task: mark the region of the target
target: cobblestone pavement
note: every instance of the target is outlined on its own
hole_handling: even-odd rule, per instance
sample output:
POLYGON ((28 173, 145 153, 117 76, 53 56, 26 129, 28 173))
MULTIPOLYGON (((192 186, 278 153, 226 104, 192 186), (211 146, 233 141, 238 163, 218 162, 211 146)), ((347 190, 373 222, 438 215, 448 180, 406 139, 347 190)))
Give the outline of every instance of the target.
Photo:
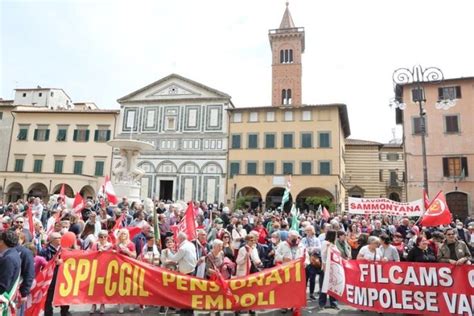
MULTIPOLYGON (((322 315, 320 316, 329 315, 343 315, 347 316, 354 315, 374 316, 380 314, 372 312, 364 312, 345 305, 340 305, 340 310, 330 309, 317 310, 317 302, 312 301, 308 301, 308 305, 302 312, 302 316, 322 315)), ((125 316, 138 315, 158 315, 165 316, 165 313, 159 313, 159 308, 148 307, 141 311, 137 308, 133 311, 129 311, 128 305, 124 307, 125 314, 119 314, 117 306, 110 305, 106 307, 106 311, 105 315, 121 315, 125 316)), ((84 316, 89 315, 90 305, 75 305, 77 306, 72 306, 70 311, 73 316, 84 316)), ((265 311, 257 311, 255 316, 293 316, 291 311, 286 312, 286 313, 281 310, 267 310, 265 311)), ((194 316, 229 316, 236 315, 232 312, 223 312, 219 314, 195 311, 194 316)), ((180 314, 173 312, 168 312, 166 316, 177 316, 180 314)), ((239 316, 247 316, 250 314, 242 313, 239 316)), ((59 316, 59 310, 57 310, 55 315, 59 316)), ((385 315, 401 315, 399 314, 382 314, 385 315)), ((95 316, 100 316, 100 314, 96 312, 95 316)))

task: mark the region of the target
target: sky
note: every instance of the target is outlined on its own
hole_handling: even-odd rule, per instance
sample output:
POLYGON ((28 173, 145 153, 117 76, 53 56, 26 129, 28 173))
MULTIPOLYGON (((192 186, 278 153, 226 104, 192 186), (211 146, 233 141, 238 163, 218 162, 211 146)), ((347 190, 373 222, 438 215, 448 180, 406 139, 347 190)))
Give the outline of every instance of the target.
MULTIPOLYGON (((268 30, 278 28, 285 9, 285 0, 174 0, 170 1, 70 0, 41 1, 0 0, 0 97, 11 100, 14 89, 40 86, 63 88, 75 102, 93 101, 101 108, 118 108, 117 99, 171 73, 176 73, 231 95, 235 107, 266 106, 271 104, 271 52, 268 39, 268 30)), ((345 103, 348 107, 352 138, 387 142, 392 139, 395 126, 394 110, 389 108, 389 101, 393 96, 392 74, 395 69, 402 67, 410 68, 419 64, 424 67, 439 67, 447 78, 474 76, 474 23, 472 19, 474 0, 290 0, 289 7, 295 24, 305 28, 306 48, 303 57, 303 104, 345 103)), ((401 130, 398 126, 395 137, 401 137, 401 130)))

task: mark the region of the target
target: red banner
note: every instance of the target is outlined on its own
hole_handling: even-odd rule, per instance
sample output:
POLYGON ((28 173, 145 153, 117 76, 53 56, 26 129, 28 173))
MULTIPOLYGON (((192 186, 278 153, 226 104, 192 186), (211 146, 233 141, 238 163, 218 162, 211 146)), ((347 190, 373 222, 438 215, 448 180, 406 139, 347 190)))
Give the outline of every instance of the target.
POLYGON ((328 281, 328 293, 339 300, 361 310, 369 310, 388 313, 455 315, 472 315, 474 308, 474 266, 468 265, 457 266, 438 263, 383 262, 343 260, 338 252, 330 252, 329 267, 326 271, 328 281))
POLYGON ((229 288, 223 290, 219 282, 197 278, 153 266, 113 252, 93 252, 71 251, 62 253, 64 263, 60 266, 55 290, 54 305, 92 304, 96 303, 107 304, 134 304, 164 306, 197 310, 249 310, 284 308, 300 308, 306 306, 306 288, 304 262, 300 260, 289 262, 277 267, 259 272, 246 277, 237 278, 225 281, 229 288), (228 298, 229 294, 235 298, 235 302, 228 298))
POLYGON ((27 299, 27 305, 25 313, 26 316, 35 316, 39 315, 44 311, 44 307, 47 297, 47 293, 53 277, 55 266, 56 268, 55 257, 46 264, 46 265, 36 276, 31 288, 30 293, 27 299))

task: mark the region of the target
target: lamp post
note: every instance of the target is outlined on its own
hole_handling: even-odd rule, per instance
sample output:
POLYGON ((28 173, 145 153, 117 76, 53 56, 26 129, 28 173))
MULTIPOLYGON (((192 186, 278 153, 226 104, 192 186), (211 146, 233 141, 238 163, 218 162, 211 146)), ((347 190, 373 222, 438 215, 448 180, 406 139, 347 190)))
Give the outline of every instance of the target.
MULTIPOLYGON (((418 64, 411 69, 403 68, 396 69, 393 74, 392 78, 395 88, 395 97, 390 102, 390 106, 402 110, 406 109, 406 104, 403 102, 401 94, 401 86, 406 85, 412 85, 412 101, 418 104, 419 110, 420 129, 422 150, 423 168, 423 187, 427 195, 428 193, 428 174, 426 148, 426 112, 424 106, 426 100, 423 86, 426 84, 434 84, 441 83, 444 78, 442 71, 438 68, 435 67, 423 68, 418 64)), ((442 109, 447 110, 455 105, 455 101, 447 98, 442 97, 435 104, 436 109, 442 109)))

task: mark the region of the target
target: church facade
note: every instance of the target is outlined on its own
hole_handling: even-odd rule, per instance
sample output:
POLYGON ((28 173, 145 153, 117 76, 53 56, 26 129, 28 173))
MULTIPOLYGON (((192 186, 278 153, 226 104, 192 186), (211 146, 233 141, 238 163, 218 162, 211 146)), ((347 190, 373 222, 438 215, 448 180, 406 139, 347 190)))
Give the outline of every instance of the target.
MULTIPOLYGON (((154 149, 140 154, 138 166, 146 172, 142 180, 141 198, 157 198, 165 200, 205 200, 211 203, 224 201, 226 180, 228 137, 228 109, 233 107, 230 96, 217 90, 176 74, 172 74, 118 99, 121 109, 116 139, 134 139, 154 144, 154 149)), ((115 152, 113 166, 119 163, 119 155, 115 152)))

